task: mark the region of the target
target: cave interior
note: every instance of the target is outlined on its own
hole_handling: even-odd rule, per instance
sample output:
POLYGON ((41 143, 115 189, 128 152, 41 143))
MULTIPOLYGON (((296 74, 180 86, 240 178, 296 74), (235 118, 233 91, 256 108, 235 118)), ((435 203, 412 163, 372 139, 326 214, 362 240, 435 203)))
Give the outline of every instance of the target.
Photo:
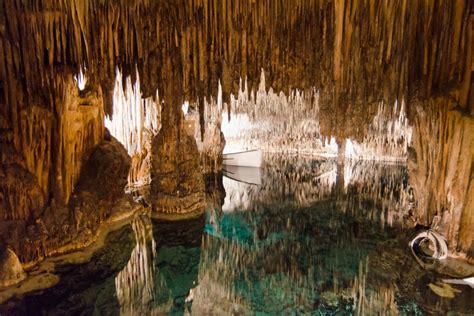
POLYGON ((192 312, 198 314, 339 312, 361 314, 474 313, 474 122, 474 1, 464 0, 284 0, 266 1, 244 0, 0 0, 0 314, 65 313, 160 314, 192 312), (258 168, 231 165, 232 153, 258 150, 264 163, 258 168), (406 246, 420 232, 424 243, 406 246))

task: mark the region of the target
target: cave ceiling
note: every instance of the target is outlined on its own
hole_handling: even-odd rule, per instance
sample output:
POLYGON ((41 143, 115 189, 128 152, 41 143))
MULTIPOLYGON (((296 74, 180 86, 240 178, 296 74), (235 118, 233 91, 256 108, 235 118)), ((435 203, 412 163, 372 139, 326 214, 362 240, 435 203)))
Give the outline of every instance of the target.
POLYGON ((112 91, 116 66, 133 77, 137 68, 144 96, 155 95, 156 90, 163 94, 167 84, 177 86, 178 99, 195 101, 216 94, 218 79, 223 84, 224 98, 237 91, 240 78, 247 78, 251 87, 257 85, 261 69, 265 70, 268 85, 277 90, 316 87, 326 92, 332 106, 341 103, 341 115, 348 108, 385 99, 389 102, 402 97, 414 96, 423 98, 462 81, 465 75, 468 44, 465 40, 470 9, 469 1, 335 1, 321 0, 237 1, 169 0, 165 1, 85 0, 4 0, 0 6, 0 91, 3 104, 1 127, 8 128, 14 114, 12 108, 18 101, 26 106, 33 102, 52 109, 63 77, 69 73, 77 73, 82 65, 86 69, 90 84, 100 84, 105 92, 112 91))

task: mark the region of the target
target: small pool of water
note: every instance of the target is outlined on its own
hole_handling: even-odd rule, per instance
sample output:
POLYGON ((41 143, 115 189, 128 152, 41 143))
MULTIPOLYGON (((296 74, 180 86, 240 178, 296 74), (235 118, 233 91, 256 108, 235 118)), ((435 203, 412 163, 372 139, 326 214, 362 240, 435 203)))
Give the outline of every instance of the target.
POLYGON ((474 314, 474 290, 468 287, 441 283, 443 276, 422 269, 412 255, 407 245, 416 232, 404 226, 403 218, 410 207, 406 168, 401 165, 354 163, 341 166, 332 161, 282 157, 267 157, 267 165, 261 170, 227 168, 225 177, 220 176, 208 180, 206 193, 208 206, 203 216, 196 219, 176 222, 155 221, 144 215, 138 217, 130 224, 108 236, 105 246, 94 254, 90 262, 78 265, 57 265, 54 272, 62 278, 55 287, 14 298, 0 306, 0 314, 100 315, 195 314, 284 314, 349 315, 402 314, 413 315, 457 313, 474 314))

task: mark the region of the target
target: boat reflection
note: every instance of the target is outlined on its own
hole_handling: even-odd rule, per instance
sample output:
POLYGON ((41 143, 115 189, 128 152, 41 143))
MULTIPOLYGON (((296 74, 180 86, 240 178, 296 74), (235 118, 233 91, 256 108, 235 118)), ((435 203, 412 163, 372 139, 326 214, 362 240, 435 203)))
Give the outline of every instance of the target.
MULTIPOLYGON (((187 314, 323 314, 354 315, 421 314, 474 313, 473 289, 464 285, 443 283, 443 279, 422 268, 411 255, 408 242, 416 232, 403 229, 403 216, 410 207, 406 170, 403 165, 366 163, 358 161, 347 161, 343 166, 330 159, 315 160, 310 158, 273 156, 265 158, 266 163, 259 173, 246 173, 254 179, 239 182, 223 176, 208 177, 206 189, 207 210, 202 217, 181 221, 153 221, 146 215, 138 216, 131 225, 111 234, 103 249, 94 254, 92 261, 83 265, 60 266, 61 282, 54 288, 18 298, 0 312, 22 314, 32 310, 54 314, 109 314, 138 315, 187 314)), ((458 277, 448 274, 450 279, 458 277)))
MULTIPOLYGON (((153 276, 145 283, 138 277, 126 279, 135 281, 141 289, 147 289, 147 284, 154 283, 153 303, 144 295, 131 296, 134 301, 146 309, 129 308, 119 296, 123 314, 157 314, 161 313, 208 314, 298 313, 383 314, 438 312, 470 308, 461 297, 470 295, 464 291, 456 301, 438 303, 439 297, 429 291, 428 285, 436 279, 422 270, 412 258, 406 245, 407 235, 401 232, 402 218, 408 207, 408 188, 406 171, 404 166, 355 162, 338 165, 334 160, 291 159, 275 156, 266 159, 266 165, 260 173, 240 172, 240 181, 228 178, 212 178, 208 183, 206 194, 209 206, 205 218, 192 222, 151 222, 157 252, 146 250, 153 258, 141 262, 153 262, 153 276)), ((130 272, 140 275, 135 269, 125 268, 130 272)), ((147 266, 139 271, 147 271, 147 266)))

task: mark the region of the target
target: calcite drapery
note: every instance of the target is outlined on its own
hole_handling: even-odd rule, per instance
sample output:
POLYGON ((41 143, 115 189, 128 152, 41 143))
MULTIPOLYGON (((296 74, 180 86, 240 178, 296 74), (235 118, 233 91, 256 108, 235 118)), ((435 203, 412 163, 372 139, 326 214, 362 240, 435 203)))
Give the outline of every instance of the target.
POLYGON ((430 225, 436 215, 440 218, 438 229, 448 238, 450 250, 468 254, 472 259, 474 255, 474 236, 472 229, 474 222, 474 120, 463 111, 455 106, 452 101, 444 97, 439 97, 427 102, 428 107, 418 107, 419 114, 414 121, 415 129, 413 144, 415 149, 409 162, 410 174, 410 181, 415 191, 418 203, 418 214, 420 221, 430 225))
MULTIPOLYGON (((228 0, 101 1, 47 0, 41 1, 5 0, 0 3, 0 136, 2 168, 9 164, 14 151, 19 158, 23 181, 20 190, 0 182, 2 212, 13 218, 34 218, 53 197, 59 202, 67 202, 76 181, 84 154, 102 139, 102 111, 111 114, 111 94, 116 66, 121 66, 125 76, 133 75, 137 66, 142 82, 142 92, 145 97, 154 95, 157 89, 171 111, 164 113, 165 142, 181 139, 179 129, 181 118, 177 113, 184 99, 199 100, 200 116, 204 114, 202 101, 222 78, 223 98, 227 101, 231 92, 236 92, 240 78, 248 78, 250 87, 255 87, 262 67, 268 71, 268 84, 278 91, 316 86, 321 89, 321 134, 362 140, 382 98, 388 105, 405 98, 410 120, 419 117, 411 100, 416 96, 422 108, 429 108, 430 98, 439 94, 451 94, 459 108, 470 116, 473 110, 472 67, 473 2, 465 0, 416 1, 336 0, 280 0, 274 1, 228 0), (88 106, 79 106, 69 113, 66 97, 73 76, 82 67, 86 68, 87 84, 97 99, 88 106), (39 192, 45 197, 35 205, 26 199, 24 192, 39 192), (74 140, 69 133, 69 125, 76 133, 74 140)), ((424 149, 415 145, 415 150, 420 154, 424 149)), ((449 108, 444 102, 440 107, 449 108)))
POLYGON ((20 111, 18 123, 18 131, 13 133, 13 139, 9 138, 12 131, 7 128, 2 130, 7 137, 1 144, 3 174, 5 181, 0 182, 0 218, 4 220, 32 220, 40 215, 46 203, 52 198, 61 203, 67 203, 80 175, 82 163, 90 149, 103 139, 104 130, 102 96, 100 86, 96 89, 90 88, 84 91, 79 90, 71 75, 67 76, 57 82, 60 94, 55 101, 59 106, 54 110, 45 109, 41 104, 34 102, 20 111), (8 176, 15 173, 15 184, 11 184, 8 176))

